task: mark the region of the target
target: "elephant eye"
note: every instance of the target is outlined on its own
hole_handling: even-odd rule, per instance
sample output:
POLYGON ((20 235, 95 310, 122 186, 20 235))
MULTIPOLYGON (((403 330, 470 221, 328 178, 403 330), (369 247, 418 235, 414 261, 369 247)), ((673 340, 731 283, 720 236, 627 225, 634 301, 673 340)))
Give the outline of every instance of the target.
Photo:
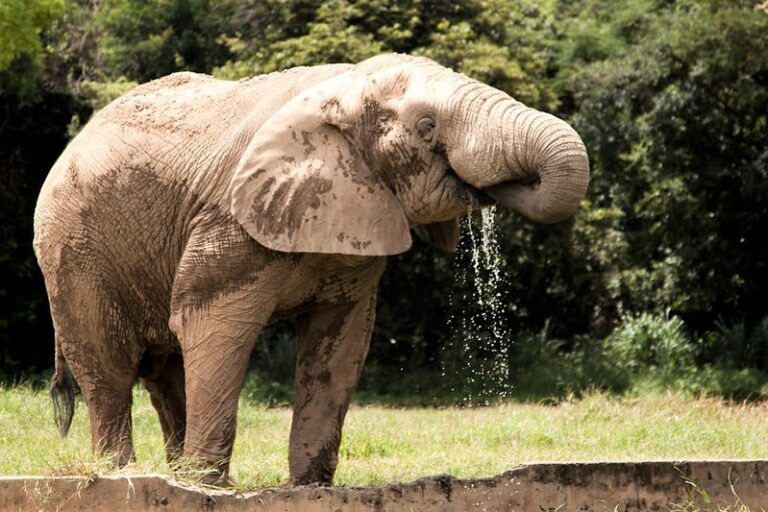
POLYGON ((419 135, 422 139, 428 143, 431 143, 434 137, 435 130, 436 124, 433 118, 428 117, 424 117, 419 120, 416 124, 416 130, 419 135))

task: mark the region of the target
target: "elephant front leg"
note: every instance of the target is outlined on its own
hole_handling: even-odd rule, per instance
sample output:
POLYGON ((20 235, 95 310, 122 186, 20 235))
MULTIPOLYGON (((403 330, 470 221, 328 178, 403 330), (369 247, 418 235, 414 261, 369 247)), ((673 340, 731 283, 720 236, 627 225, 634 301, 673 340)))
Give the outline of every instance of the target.
POLYGON ((207 484, 224 485, 229 483, 229 464, 235 437, 238 400, 250 354, 256 339, 269 314, 262 309, 260 313, 242 305, 254 305, 246 294, 231 294, 222 296, 205 308, 186 307, 171 319, 184 353, 184 375, 186 394, 186 427, 183 445, 183 459, 194 468, 203 470, 202 482, 207 484))
POLYGON ((289 452, 289 463, 291 482, 295 485, 319 484, 330 485, 337 465, 342 426, 353 392, 361 373, 370 342, 376 302, 375 289, 362 299, 351 303, 338 304, 306 314, 298 321, 297 362, 295 380, 295 392, 289 452))
POLYGON ((252 348, 261 330, 272 314, 285 275, 286 259, 268 257, 267 253, 260 250, 240 228, 224 218, 201 216, 179 263, 174 281, 169 326, 178 339, 183 357, 184 392, 186 425, 184 431, 182 463, 203 471, 205 483, 227 484, 229 464, 235 437, 238 399, 252 348))

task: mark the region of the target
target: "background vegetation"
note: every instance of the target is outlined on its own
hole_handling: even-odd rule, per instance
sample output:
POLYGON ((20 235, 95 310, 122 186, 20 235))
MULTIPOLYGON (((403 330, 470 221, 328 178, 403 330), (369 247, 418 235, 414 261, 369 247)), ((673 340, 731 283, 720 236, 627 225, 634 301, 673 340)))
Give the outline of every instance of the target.
MULTIPOLYGON (((471 374, 484 369, 466 362, 502 359, 510 369, 486 394, 512 393, 521 396, 557 398, 592 387, 623 391, 663 386, 744 398, 765 397, 768 351, 768 4, 745 0, 327 0, 1 0, 0 13, 0 374, 12 379, 44 372, 52 366, 53 340, 44 287, 32 253, 32 214, 38 190, 56 156, 93 112, 135 84, 183 69, 234 79, 293 66, 360 60, 387 50, 424 55, 506 91, 523 102, 567 118, 581 134, 591 155, 593 181, 582 209, 569 221, 553 226, 534 225, 516 215, 501 213, 498 220, 504 277, 499 291, 505 304, 497 319, 509 339, 505 353, 485 351, 482 340, 492 335, 468 280, 455 277, 469 265, 467 250, 454 257, 417 243, 413 251, 392 259, 381 287, 376 333, 362 385, 363 394, 457 399, 480 381, 471 374)), ((290 328, 277 325, 253 353, 256 375, 245 392, 285 402, 292 371, 290 328)))

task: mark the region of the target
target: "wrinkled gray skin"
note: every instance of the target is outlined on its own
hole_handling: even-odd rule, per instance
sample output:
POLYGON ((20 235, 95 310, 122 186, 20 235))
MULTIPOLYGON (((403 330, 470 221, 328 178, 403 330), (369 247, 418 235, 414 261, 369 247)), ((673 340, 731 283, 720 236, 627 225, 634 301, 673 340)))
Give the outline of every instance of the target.
POLYGON ((373 323, 377 285, 388 255, 403 252, 411 246, 410 229, 433 244, 452 251, 458 238, 457 217, 494 200, 539 222, 555 222, 570 216, 584 196, 589 178, 587 154, 576 132, 555 117, 526 108, 506 94, 421 58, 386 54, 355 65, 330 65, 294 69, 238 82, 221 81, 204 75, 179 73, 139 86, 97 113, 56 162, 40 194, 35 217, 35 250, 45 277, 56 334, 56 371, 51 388, 60 429, 65 435, 73 412, 68 370, 81 387, 89 412, 94 449, 113 455, 120 465, 131 461, 131 386, 138 378, 148 390, 159 415, 169 460, 184 454, 210 470, 209 481, 225 482, 235 434, 237 402, 250 353, 263 326, 283 316, 296 317, 297 361, 289 462, 292 484, 330 483, 334 474, 343 421, 367 352, 373 323))

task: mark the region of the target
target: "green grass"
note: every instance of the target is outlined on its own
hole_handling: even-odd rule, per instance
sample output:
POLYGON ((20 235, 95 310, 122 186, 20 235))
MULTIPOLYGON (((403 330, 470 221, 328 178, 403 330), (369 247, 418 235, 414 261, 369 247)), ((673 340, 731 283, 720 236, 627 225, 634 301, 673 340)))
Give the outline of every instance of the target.
MULTIPOLYGON (((412 480, 423 476, 447 473, 462 477, 494 476, 523 462, 724 458, 768 458, 768 407, 759 403, 730 403, 721 399, 657 393, 635 397, 612 397, 598 393, 556 405, 509 403, 480 408, 396 408, 377 406, 354 406, 347 417, 336 481, 338 485, 359 485, 412 480)), ((60 439, 53 424, 51 407, 46 391, 27 386, 0 387, 0 475, 35 475, 92 474, 104 471, 104 465, 91 456, 86 408, 80 400, 68 439, 60 439)), ((268 408, 242 399, 240 406, 238 432, 233 458, 233 475, 240 488, 271 486, 287 482, 287 445, 291 411, 286 408, 268 408)), ((134 439, 138 461, 126 470, 132 473, 167 472, 158 420, 145 392, 137 387, 134 393, 134 439)))

